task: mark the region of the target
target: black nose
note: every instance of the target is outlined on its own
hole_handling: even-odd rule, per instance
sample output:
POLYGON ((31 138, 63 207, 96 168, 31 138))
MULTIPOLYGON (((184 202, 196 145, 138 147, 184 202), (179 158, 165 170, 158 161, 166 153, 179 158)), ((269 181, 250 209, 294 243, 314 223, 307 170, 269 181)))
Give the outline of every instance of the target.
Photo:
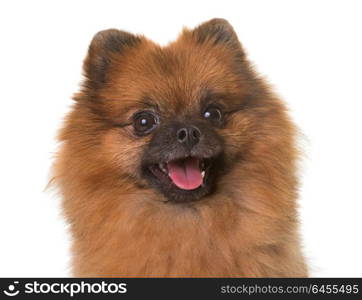
POLYGON ((188 126, 190 127, 184 127, 178 130, 176 136, 177 134, 177 138, 178 142, 185 145, 191 149, 194 146, 199 142, 201 136, 201 132, 200 131, 197 127, 193 126, 188 126))

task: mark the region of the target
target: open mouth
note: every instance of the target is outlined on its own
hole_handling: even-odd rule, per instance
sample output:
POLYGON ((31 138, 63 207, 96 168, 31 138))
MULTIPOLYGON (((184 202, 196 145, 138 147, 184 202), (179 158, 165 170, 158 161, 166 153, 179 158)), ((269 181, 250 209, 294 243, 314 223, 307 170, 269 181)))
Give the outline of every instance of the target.
POLYGON ((202 159, 194 157, 188 157, 174 160, 167 162, 163 162, 156 164, 150 165, 149 169, 156 178, 165 183, 171 183, 178 188, 182 190, 195 190, 201 187, 204 183, 206 179, 209 168, 211 163, 210 160, 202 159))

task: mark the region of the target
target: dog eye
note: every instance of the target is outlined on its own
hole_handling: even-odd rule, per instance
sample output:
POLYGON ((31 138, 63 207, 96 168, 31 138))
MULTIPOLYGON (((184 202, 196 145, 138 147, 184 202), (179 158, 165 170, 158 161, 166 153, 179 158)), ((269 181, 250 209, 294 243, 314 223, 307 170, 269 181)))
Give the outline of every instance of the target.
POLYGON ((135 132, 139 135, 145 135, 151 132, 158 124, 158 117, 152 112, 144 111, 142 112, 136 113, 133 118, 133 125, 135 132))
POLYGON ((213 122, 214 123, 221 123, 222 121, 222 113, 220 109, 216 107, 209 107, 205 112, 204 110, 203 117, 207 120, 209 120, 213 122))

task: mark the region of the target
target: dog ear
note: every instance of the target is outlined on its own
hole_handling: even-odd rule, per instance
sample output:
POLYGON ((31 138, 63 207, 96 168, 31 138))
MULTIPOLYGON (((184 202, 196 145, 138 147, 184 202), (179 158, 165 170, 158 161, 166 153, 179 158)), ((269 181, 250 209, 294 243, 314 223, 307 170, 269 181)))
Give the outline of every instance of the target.
POLYGON ((108 29, 97 33, 93 38, 88 50, 87 56, 84 62, 84 72, 89 84, 93 87, 99 87, 105 82, 107 70, 112 63, 112 61, 116 56, 125 52, 126 50, 136 46, 141 42, 141 38, 130 33, 115 29, 108 29))
POLYGON ((203 23, 190 32, 197 43, 203 44, 206 43, 210 43, 213 45, 223 45, 240 52, 244 55, 244 52, 236 34, 233 28, 227 20, 219 18, 215 18, 203 23))

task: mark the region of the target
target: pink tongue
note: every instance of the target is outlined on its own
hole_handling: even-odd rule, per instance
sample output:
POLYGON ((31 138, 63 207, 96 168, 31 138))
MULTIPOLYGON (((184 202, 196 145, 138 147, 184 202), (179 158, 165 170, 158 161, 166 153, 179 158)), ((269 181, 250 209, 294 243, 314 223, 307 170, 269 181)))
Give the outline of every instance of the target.
POLYGON ((199 163, 198 159, 194 158, 189 158, 175 162, 169 162, 167 166, 168 168, 169 176, 175 185, 180 188, 186 190, 192 190, 198 188, 202 184, 203 180, 199 167, 199 163))

